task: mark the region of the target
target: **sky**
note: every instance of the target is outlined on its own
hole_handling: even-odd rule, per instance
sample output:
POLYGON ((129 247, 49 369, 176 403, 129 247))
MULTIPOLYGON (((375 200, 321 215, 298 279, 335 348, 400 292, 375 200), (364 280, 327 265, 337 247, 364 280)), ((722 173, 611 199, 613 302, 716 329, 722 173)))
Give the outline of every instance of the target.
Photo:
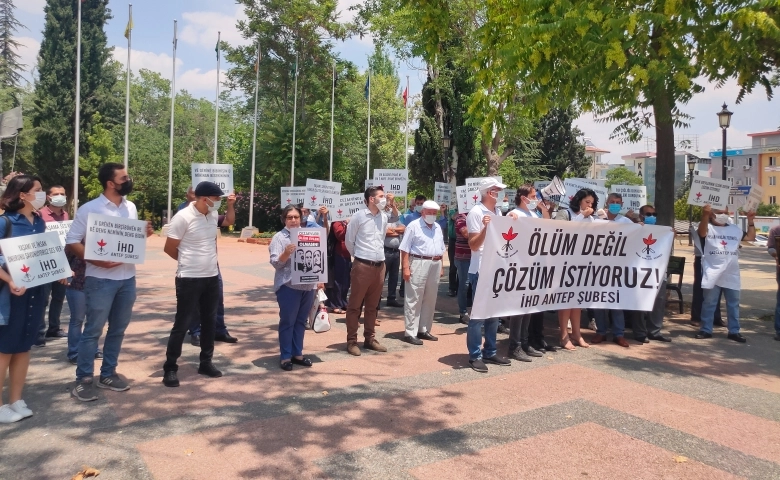
MULTIPOLYGON (((177 89, 185 89, 196 96, 214 100, 217 74, 214 50, 219 30, 222 40, 234 45, 248 43, 235 28, 236 22, 244 17, 242 9, 231 0, 136 0, 133 6, 134 24, 131 63, 133 70, 144 68, 159 72, 166 78, 171 78, 173 19, 178 20, 177 76, 176 81, 177 89)), ((689 128, 676 130, 675 134, 698 138, 698 152, 721 149, 722 135, 716 114, 725 102, 734 114, 728 132, 728 145, 732 149, 751 145, 748 133, 777 130, 780 125, 780 100, 768 101, 764 92, 755 92, 736 105, 738 88, 734 80, 719 88, 704 82, 705 92, 695 96, 689 104, 680 106, 682 111, 694 117, 689 128)), ((620 156, 636 152, 654 151, 654 131, 646 131, 645 140, 637 144, 622 144, 609 138, 616 124, 597 122, 591 114, 583 114, 575 123, 596 146, 611 152, 603 156, 603 160, 611 163, 620 162, 620 156)), ((42 36, 45 0, 16 0, 17 19, 28 28, 17 33, 22 47, 19 52, 29 69, 34 66, 42 36)), ((114 57, 124 64, 127 58, 127 40, 123 37, 128 15, 128 2, 109 1, 113 16, 106 26, 109 46, 114 46, 114 57)), ((353 62, 361 69, 365 69, 373 47, 371 36, 337 43, 336 48, 342 58, 353 62)), ((410 64, 404 62, 397 65, 403 86, 408 75, 411 97, 419 96, 426 74, 421 61, 410 64)), ((347 22, 354 16, 348 8, 362 2, 358 0, 338 0, 340 19, 347 22)), ((229 67, 223 59, 220 70, 220 79, 229 67)))

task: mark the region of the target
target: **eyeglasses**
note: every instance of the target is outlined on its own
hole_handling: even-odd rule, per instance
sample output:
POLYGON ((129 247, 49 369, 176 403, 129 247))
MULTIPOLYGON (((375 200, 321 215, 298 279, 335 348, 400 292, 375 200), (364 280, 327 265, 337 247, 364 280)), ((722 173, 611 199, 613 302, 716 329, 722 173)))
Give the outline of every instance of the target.
POLYGON ((286 219, 289 220, 296 220, 302 218, 299 216, 287 216, 286 219))
POLYGON ((642 214, 646 217, 655 217, 656 215, 655 211, 642 214))

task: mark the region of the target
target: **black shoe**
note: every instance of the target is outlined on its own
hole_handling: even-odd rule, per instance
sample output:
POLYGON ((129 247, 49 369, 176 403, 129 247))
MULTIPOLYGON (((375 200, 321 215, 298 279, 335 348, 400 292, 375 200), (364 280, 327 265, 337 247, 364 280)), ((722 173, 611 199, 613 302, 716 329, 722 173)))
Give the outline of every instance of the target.
POLYGON ((646 343, 650 343, 650 341, 648 338, 648 337, 643 336, 641 337, 635 337, 635 339, 638 343, 642 344, 646 343))
POLYGON ((69 363, 73 365, 77 365, 78 363, 78 358, 76 357, 74 358, 70 358, 68 359, 69 363))
POLYGON ((213 364, 214 363, 208 362, 210 363, 201 363, 198 370, 198 373, 214 378, 221 377, 223 373, 217 369, 213 364))
POLYGON ((530 357, 543 357, 544 354, 540 351, 534 348, 529 345, 520 348, 530 357))
POLYGON ((289 362, 281 362, 280 365, 281 368, 286 371, 292 371, 293 369, 293 365, 292 361, 287 361, 289 362))
POLYGON ((540 345, 540 348, 536 348, 537 350, 542 351, 553 352, 557 352, 558 348, 545 342, 543 342, 543 343, 544 344, 540 345))
POLYGON ((294 357, 291 358, 291 363, 297 365, 308 367, 312 367, 312 363, 310 359, 305 357, 301 359, 298 359, 294 357))
POLYGON ((747 339, 740 334, 741 333, 737 333, 735 334, 728 334, 727 337, 730 340, 737 341, 735 342, 742 343, 746 343, 747 339))
POLYGON ((42 339, 38 339, 34 344, 35 347, 45 347, 46 345, 46 341, 42 339))
POLYGON ((776 334, 774 337, 775 342, 776 341, 780 341, 780 334, 776 334))
POLYGON ((433 341, 438 341, 438 337, 434 336, 429 332, 420 332, 422 333, 418 333, 417 338, 419 339, 433 341))
POLYGON ((509 334, 510 332, 508 328, 503 324, 499 324, 497 331, 497 333, 505 334, 509 334))
POLYGON ((666 337, 660 334, 658 335, 650 335, 647 337, 651 340, 665 342, 672 342, 672 340, 670 337, 666 337))
POLYGON ((473 370, 474 370, 481 373, 487 373, 488 369, 484 362, 483 363, 482 359, 478 359, 476 360, 470 360, 469 363, 473 370))
POLYGON ((404 341, 413 345, 423 345, 423 341, 418 338, 405 335, 404 337, 404 341))
POLYGON ((524 362, 532 362, 531 357, 526 354, 522 348, 518 347, 509 352, 509 357, 516 360, 524 362))
POLYGON ((507 366, 511 365, 511 362, 507 359, 503 357, 499 357, 498 355, 494 355, 493 357, 484 357, 483 360, 484 362, 503 366, 507 366))
POLYGON ((721 320, 717 320, 713 322, 713 326, 718 327, 724 327, 727 325, 721 320))
POLYGON ((102 351, 98 350, 95 355, 95 359, 101 359, 103 358, 103 354, 102 351))
POLYGON ((386 302, 386 306, 391 307, 403 308, 404 307, 403 303, 400 303, 394 299, 393 300, 389 300, 386 302))
POLYGON ((201 342, 200 335, 196 334, 192 334, 194 335, 191 335, 191 343, 192 345, 197 347, 201 346, 201 342))
POLYGON ((178 379, 176 371, 168 371, 164 373, 163 384, 167 387, 179 387, 180 383, 178 379))
POLYGON ((710 339, 712 338, 712 334, 701 331, 699 331, 695 336, 694 338, 699 339, 710 339))
POLYGON ((47 331, 45 335, 45 338, 62 338, 67 337, 67 333, 61 329, 59 329, 55 331, 47 331))
POLYGON ((457 291, 452 291, 451 289, 448 293, 448 296, 451 297, 456 297, 457 295, 457 291))
POLYGON ((217 341, 227 343, 235 343, 239 340, 237 338, 232 336, 228 333, 224 333, 226 334, 215 335, 215 336, 214 340, 217 341))

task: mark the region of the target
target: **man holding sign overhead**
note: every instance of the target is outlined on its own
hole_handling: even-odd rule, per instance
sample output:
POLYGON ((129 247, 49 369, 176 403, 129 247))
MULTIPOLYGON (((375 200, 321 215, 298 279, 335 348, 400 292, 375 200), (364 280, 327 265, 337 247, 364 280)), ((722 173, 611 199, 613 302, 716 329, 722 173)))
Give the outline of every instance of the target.
MULTIPOLYGON (((93 381, 94 362, 99 340, 107 322, 108 328, 104 344, 104 355, 97 387, 118 391, 126 391, 131 387, 115 373, 125 331, 129 324, 136 295, 135 264, 118 261, 135 262, 133 258, 111 255, 101 256, 113 248, 135 251, 124 255, 142 257, 141 244, 129 238, 123 243, 109 245, 102 238, 93 245, 85 246, 88 234, 100 229, 90 223, 90 215, 117 217, 116 226, 130 233, 129 227, 138 228, 137 211, 135 205, 126 198, 133 190, 133 181, 121 163, 106 163, 99 168, 98 178, 104 190, 99 197, 82 205, 78 210, 66 240, 66 251, 87 261, 84 289, 87 310, 85 327, 79 343, 76 377, 77 383, 71 394, 81 401, 92 401, 98 399, 93 381)), ((145 223, 145 232, 133 232, 146 238, 154 233, 150 222, 145 223)))

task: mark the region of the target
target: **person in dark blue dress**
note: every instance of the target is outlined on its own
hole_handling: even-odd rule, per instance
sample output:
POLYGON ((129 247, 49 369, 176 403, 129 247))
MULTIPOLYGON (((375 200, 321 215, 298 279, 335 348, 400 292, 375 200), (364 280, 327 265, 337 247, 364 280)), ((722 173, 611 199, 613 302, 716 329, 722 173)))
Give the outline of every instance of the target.
MULTIPOLYGON (((18 287, 13 283, 6 272, 2 271, 0 279, 8 283, 10 290, 10 314, 7 325, 0 326, 0 378, 4 378, 8 375, 10 379, 9 394, 9 403, 0 407, 0 423, 10 423, 31 416, 32 412, 22 398, 22 392, 25 382, 30 360, 30 350, 36 339, 39 322, 45 308, 45 300, 42 294, 42 286, 30 288, 18 287)), ((18 175, 10 180, 5 191, 0 199, 0 205, 6 212, 0 219, 0 238, 5 232, 5 222, 10 222, 11 227, 10 237, 17 237, 45 232, 45 222, 36 211, 44 206, 46 197, 39 178, 28 175, 18 175)))

